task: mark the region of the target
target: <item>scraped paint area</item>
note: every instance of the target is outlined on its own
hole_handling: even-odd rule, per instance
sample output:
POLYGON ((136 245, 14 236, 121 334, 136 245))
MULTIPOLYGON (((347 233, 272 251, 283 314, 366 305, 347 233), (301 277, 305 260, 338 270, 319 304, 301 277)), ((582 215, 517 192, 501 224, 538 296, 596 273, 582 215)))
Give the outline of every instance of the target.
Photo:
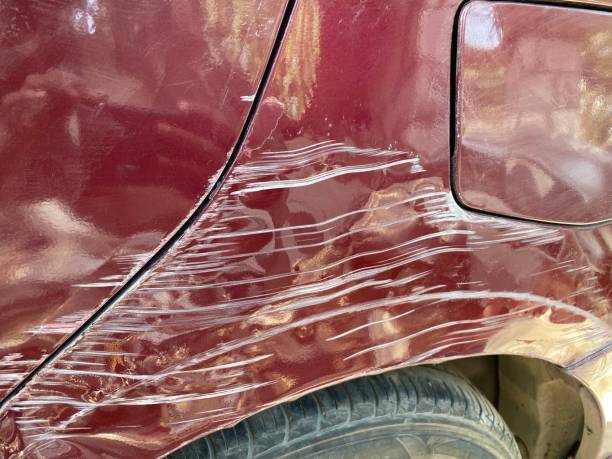
POLYGON ((314 1, 298 3, 280 57, 238 160, 206 210, 155 268, 7 404, 0 418, 3 453, 50 457, 160 456, 212 430, 231 425, 257 411, 325 385, 388 368, 464 356, 495 353, 525 354, 568 366, 610 345, 610 226, 577 231, 468 213, 455 203, 449 190, 445 49, 436 49, 435 40, 418 41, 424 33, 449 33, 457 2, 379 2, 361 17, 356 6, 314 1), (298 112, 287 97, 287 53, 311 42, 314 36, 322 51, 311 69, 317 76, 297 85, 309 94, 298 112), (346 49, 334 48, 332 42, 366 26, 372 29, 352 46, 361 50, 358 64, 346 49), (425 100, 414 91, 415 80, 405 76, 415 67, 415 52, 429 91, 425 100), (364 72, 356 81, 346 81, 355 66, 364 72), (344 118, 335 113, 341 103, 349 104, 344 118), (290 34, 297 28, 305 44, 290 34), (395 68, 381 65, 395 58, 395 68))
POLYGON ((236 166, 209 210, 138 289, 116 305, 71 348, 38 376, 7 410, 25 451, 46 456, 86 446, 113 453, 127 446, 145 455, 139 435, 154 425, 156 438, 146 440, 157 455, 178 439, 234 422, 250 412, 322 383, 390 366, 479 353, 540 350, 550 359, 562 365, 607 344, 611 332, 593 306, 608 309, 608 300, 587 260, 570 256, 564 231, 468 214, 455 206, 448 192, 427 177, 426 167, 415 153, 372 148, 362 149, 329 140, 290 151, 258 151, 236 166), (498 269, 520 269, 523 288, 502 289, 491 280, 490 262, 505 257, 498 269), (264 206, 249 204, 254 195, 274 189, 283 196, 264 206), (337 195, 327 210, 323 196, 342 186, 351 187, 350 200, 337 195), (386 185, 372 189, 372 181, 386 185))
POLYGON ((242 129, 253 100, 241 96, 254 93, 260 83, 287 0, 31 0, 1 0, 0 13, 0 401, 73 335, 161 249, 215 184, 242 129))

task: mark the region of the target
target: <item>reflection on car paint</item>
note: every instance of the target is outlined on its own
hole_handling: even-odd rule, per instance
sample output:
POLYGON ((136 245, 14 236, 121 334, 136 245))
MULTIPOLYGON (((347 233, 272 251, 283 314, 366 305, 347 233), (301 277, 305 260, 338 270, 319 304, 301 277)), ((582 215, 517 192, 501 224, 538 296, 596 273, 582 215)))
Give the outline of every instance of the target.
POLYGON ((235 142, 252 102, 241 97, 254 92, 262 75, 286 1, 151 0, 147 1, 95 0, 28 1, 8 0, 0 3, 0 252, 0 399, 77 329, 157 251, 210 189, 235 142))
POLYGON ((470 207, 500 214, 542 221, 571 224, 593 224, 612 219, 612 117, 610 98, 612 89, 612 12, 502 2, 472 1, 462 10, 458 33, 457 70, 457 107, 456 186, 460 199, 470 207))
POLYGON ((526 223, 470 213, 454 203, 449 182, 448 114, 450 39, 458 0, 406 2, 298 2, 279 57, 247 139, 234 166, 206 210, 156 266, 4 407, 0 428, 5 454, 20 452, 48 457, 113 455, 160 456, 212 430, 231 425, 259 410, 335 382, 394 367, 473 355, 505 353, 544 358, 580 374, 581 368, 597 368, 582 375, 585 384, 610 377, 611 369, 607 352, 612 339, 609 323, 612 231, 610 226, 578 230, 526 223), (315 76, 296 86, 296 100, 285 93, 293 48, 287 44, 310 40, 317 35, 321 55, 313 63, 315 76))

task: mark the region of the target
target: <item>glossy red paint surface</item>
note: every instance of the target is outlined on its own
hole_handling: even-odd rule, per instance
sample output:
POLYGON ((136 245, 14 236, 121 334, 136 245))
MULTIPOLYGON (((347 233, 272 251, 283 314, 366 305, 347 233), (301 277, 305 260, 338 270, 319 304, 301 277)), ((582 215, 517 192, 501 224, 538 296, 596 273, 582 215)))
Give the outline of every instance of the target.
POLYGON ((252 96, 260 80, 284 6, 284 0, 242 1, 149 0, 145 1, 86 0, 38 1, 9 0, 0 2, 0 325, 0 399, 66 337, 73 333, 157 248, 189 214, 222 168, 243 124, 252 96))
POLYGON ((612 218, 612 13, 580 9, 514 3, 474 1, 462 10, 458 36, 457 75, 457 189, 461 200, 470 207, 500 214, 544 221, 577 224, 598 223, 612 218))
POLYGON ((311 0, 297 3, 275 67, 246 142, 230 174, 203 215, 141 283, 119 301, 6 405, 0 415, 0 439, 4 454, 52 457, 160 456, 201 435, 291 397, 337 381, 392 367, 483 353, 530 355, 568 366, 599 353, 595 375, 602 380, 612 372, 605 350, 612 340, 610 326, 612 227, 566 229, 494 218, 464 211, 454 202, 450 188, 449 110, 451 38, 458 0, 370 1, 327 2, 311 0))

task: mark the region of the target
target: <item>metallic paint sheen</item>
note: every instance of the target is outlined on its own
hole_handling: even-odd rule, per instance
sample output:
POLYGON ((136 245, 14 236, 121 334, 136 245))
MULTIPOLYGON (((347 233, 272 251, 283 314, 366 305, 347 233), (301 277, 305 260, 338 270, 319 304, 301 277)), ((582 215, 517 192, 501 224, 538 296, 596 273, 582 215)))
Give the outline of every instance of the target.
POLYGON ((286 0, 173 0, 87 0, 34 1, 8 0, 0 2, 0 324, 0 399, 72 333, 152 255, 186 217, 216 179, 240 131, 252 101, 246 97, 256 90, 273 42, 286 0))
MULTIPOLYGON (((232 425, 256 411, 338 381, 399 366, 488 353, 505 353, 538 357, 572 369, 596 395, 610 373, 612 225, 586 229, 559 228, 475 214, 456 205, 450 189, 449 111, 451 39, 458 0, 362 1, 335 2, 310 0, 298 2, 270 81, 245 144, 232 170, 204 214, 153 270, 7 404, 0 415, 0 439, 4 454, 37 457, 160 456, 214 429, 232 425)), ((601 435, 594 440, 596 450, 603 442, 601 435)), ((610 420, 611 408, 602 411, 610 420)))
POLYGON ((462 10, 458 36, 457 75, 457 189, 461 200, 470 207, 495 213, 543 221, 573 224, 593 224, 612 219, 612 13, 600 11, 500 2, 473 1, 462 10))

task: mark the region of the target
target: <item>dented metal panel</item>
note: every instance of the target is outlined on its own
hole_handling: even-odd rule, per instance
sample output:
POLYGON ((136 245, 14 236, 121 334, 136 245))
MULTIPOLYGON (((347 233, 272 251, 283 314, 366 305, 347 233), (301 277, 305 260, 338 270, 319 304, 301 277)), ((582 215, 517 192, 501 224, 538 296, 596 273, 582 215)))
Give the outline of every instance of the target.
POLYGON ((243 97, 254 92, 262 75, 286 0, 259 1, 135 0, 9 0, 0 3, 0 324, 0 399, 73 333, 154 254, 205 195, 223 167, 243 125, 252 100, 243 97))
MULTIPOLYGON (((206 210, 154 268, 4 406, 0 431, 3 453, 50 457, 115 455, 160 456, 209 431, 231 424, 268 406, 337 381, 394 367, 478 354, 505 353, 538 357, 575 369, 606 353, 612 341, 610 322, 612 226, 576 230, 525 223, 466 212, 454 202, 450 189, 449 112, 451 37, 458 0, 320 2, 312 0, 297 3, 270 80, 248 136, 234 166, 206 210)), ((611 369, 607 360, 594 372, 599 378, 611 369)))

